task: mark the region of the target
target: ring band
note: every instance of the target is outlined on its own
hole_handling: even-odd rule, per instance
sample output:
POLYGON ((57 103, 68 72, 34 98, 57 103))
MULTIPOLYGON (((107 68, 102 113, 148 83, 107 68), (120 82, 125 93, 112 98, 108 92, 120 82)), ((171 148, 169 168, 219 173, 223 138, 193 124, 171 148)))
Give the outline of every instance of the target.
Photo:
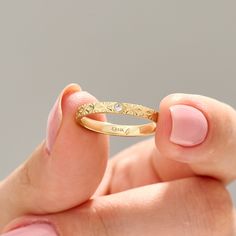
POLYGON ((99 133, 118 136, 145 136, 150 135, 154 133, 156 129, 156 125, 158 118, 158 112, 153 109, 137 104, 128 103, 112 102, 96 102, 84 104, 78 107, 76 114, 76 119, 79 124, 88 129, 99 133), (120 125, 107 122, 99 121, 85 116, 96 113, 104 113, 121 114, 135 116, 153 121, 147 124, 139 125, 120 125))

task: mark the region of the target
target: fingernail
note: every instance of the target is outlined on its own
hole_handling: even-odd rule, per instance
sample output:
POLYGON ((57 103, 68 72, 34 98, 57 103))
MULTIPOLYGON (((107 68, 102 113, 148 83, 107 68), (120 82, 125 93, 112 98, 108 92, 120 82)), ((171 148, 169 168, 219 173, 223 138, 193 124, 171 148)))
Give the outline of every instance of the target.
POLYGON ((171 113, 172 123, 172 128, 170 137, 170 141, 176 144, 184 146, 194 146, 199 144, 203 142, 205 139, 207 135, 208 129, 208 123, 206 118, 201 111, 191 106, 185 105, 174 105, 169 108, 171 113))
POLYGON ((57 99, 50 112, 48 117, 46 133, 46 151, 50 154, 54 145, 54 144, 60 128, 62 120, 62 100, 65 95, 71 94, 76 92, 81 91, 81 87, 79 85, 75 84, 71 84, 66 87, 63 90, 57 99))
POLYGON ((40 223, 35 224, 37 223, 30 225, 15 229, 15 230, 7 232, 7 233, 2 234, 2 236, 57 236, 57 234, 55 230, 50 224, 40 223))

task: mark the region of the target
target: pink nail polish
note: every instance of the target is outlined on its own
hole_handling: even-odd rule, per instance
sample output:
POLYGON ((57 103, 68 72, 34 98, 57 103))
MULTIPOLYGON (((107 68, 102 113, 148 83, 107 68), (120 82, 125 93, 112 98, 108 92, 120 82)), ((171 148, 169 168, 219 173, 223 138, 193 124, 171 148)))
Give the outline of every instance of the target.
POLYGON ((2 236, 57 236, 57 234, 55 230, 50 224, 40 223, 28 225, 20 228, 18 228, 12 231, 10 231, 6 233, 2 234, 2 236))
POLYGON ((62 117, 62 109, 61 105, 63 97, 67 94, 71 94, 76 92, 81 91, 81 87, 79 85, 75 84, 70 84, 64 88, 60 95, 56 101, 49 114, 47 123, 46 138, 46 149, 49 154, 51 153, 52 149, 59 131, 60 125, 61 127, 62 117))
POLYGON ((56 101, 49 114, 47 123, 46 140, 46 148, 49 154, 50 153, 51 153, 52 148, 58 133, 58 131, 60 127, 62 119, 62 112, 60 103, 60 99, 59 97, 56 101))
POLYGON ((172 129, 170 137, 170 141, 176 144, 184 146, 194 146, 199 144, 203 142, 205 139, 207 135, 208 129, 208 123, 206 118, 201 111, 191 106, 185 105, 174 105, 169 108, 171 113, 172 121, 172 129))

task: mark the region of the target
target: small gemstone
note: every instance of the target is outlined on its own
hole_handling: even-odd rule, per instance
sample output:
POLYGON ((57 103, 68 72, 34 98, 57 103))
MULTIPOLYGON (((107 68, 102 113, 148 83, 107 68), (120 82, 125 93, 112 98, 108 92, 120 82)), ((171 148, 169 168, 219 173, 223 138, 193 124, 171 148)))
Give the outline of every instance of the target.
POLYGON ((122 111, 122 104, 118 103, 117 102, 114 106, 114 110, 118 112, 122 111))

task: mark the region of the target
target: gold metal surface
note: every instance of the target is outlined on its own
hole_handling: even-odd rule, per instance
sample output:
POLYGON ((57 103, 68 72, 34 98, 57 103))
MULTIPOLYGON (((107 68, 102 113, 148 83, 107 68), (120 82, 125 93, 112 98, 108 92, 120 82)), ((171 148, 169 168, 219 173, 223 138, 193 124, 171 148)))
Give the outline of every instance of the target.
POLYGON ((86 128, 93 131, 105 134, 119 136, 145 136, 150 135, 154 133, 156 129, 156 123, 158 119, 158 112, 153 109, 137 104, 126 103, 118 102, 97 102, 91 103, 84 104, 78 107, 76 114, 76 118, 77 122, 86 128), (127 115, 135 116, 141 118, 147 119, 153 122, 141 125, 120 125, 107 122, 104 122, 85 117, 91 114, 95 114, 96 113, 107 113, 127 115))

